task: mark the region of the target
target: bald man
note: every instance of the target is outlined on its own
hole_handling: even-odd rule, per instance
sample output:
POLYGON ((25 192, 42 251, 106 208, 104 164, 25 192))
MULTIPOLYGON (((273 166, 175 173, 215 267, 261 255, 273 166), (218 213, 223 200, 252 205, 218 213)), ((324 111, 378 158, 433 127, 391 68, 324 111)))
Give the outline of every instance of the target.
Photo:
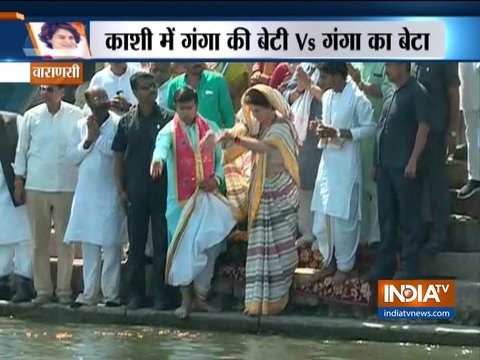
POLYGON ((99 87, 93 87, 85 92, 86 103, 91 110, 92 114, 80 120, 72 133, 67 152, 67 157, 79 170, 79 176, 72 207, 71 214, 64 241, 68 243, 81 243, 84 264, 83 269, 84 291, 77 298, 71 307, 75 308, 85 305, 95 305, 100 301, 97 282, 100 275, 102 253, 103 251, 103 264, 101 276, 101 288, 106 307, 120 305, 119 292, 120 281, 121 247, 123 242, 126 238, 125 214, 120 204, 120 200, 116 190, 114 177, 112 144, 117 128, 119 118, 110 111, 110 102, 106 89, 99 87))

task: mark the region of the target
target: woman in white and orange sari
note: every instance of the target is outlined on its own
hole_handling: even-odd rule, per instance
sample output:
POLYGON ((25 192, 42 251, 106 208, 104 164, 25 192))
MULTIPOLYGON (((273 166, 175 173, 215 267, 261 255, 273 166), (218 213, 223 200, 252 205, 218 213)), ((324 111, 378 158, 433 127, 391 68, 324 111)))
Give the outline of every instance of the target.
POLYGON ((227 197, 236 204, 236 216, 238 221, 248 217, 248 244, 246 270, 245 314, 250 315, 276 315, 283 311, 289 300, 289 292, 298 260, 295 244, 297 225, 297 215, 299 200, 299 179, 297 161, 297 136, 292 122, 289 106, 279 92, 265 85, 258 84, 247 90, 242 99, 243 119, 235 128, 219 137, 226 148, 224 158, 227 181, 227 197), (235 173, 228 165, 238 161, 237 165, 245 164, 245 159, 240 157, 250 150, 252 156, 252 167, 249 179, 240 176, 240 172, 235 173), (233 174, 233 184, 228 174, 233 174))

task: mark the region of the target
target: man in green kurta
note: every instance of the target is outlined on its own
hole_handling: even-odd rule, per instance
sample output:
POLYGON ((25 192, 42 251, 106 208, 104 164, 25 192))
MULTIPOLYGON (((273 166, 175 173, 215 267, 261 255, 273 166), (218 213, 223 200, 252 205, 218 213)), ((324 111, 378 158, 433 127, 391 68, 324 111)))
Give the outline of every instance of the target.
MULTIPOLYGON (((362 140, 362 165, 363 187, 362 218, 361 242, 369 245, 380 242, 380 235, 378 219, 377 197, 375 183, 372 175, 373 163, 373 154, 375 138, 362 140)), ((384 63, 369 63, 352 63, 350 74, 360 89, 364 92, 371 104, 374 111, 374 120, 377 125, 381 114, 384 102, 392 95, 394 90, 391 84, 386 77, 384 63)))
POLYGON ((220 129, 230 128, 234 126, 235 116, 231 99, 228 85, 224 77, 220 74, 209 70, 205 70, 203 63, 184 63, 186 73, 178 76, 170 81, 168 93, 168 106, 171 110, 175 110, 175 105, 174 96, 176 91, 186 86, 190 86, 195 89, 198 95, 198 113, 211 123, 215 123, 220 129))

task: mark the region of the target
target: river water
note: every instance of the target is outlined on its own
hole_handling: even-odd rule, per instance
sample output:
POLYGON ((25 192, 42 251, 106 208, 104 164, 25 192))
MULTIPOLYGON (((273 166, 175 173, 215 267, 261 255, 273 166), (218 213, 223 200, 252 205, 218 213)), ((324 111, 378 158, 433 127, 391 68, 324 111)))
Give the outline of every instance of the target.
POLYGON ((215 359, 244 360, 291 360, 330 359, 334 360, 361 359, 375 360, 398 359, 469 359, 476 360, 480 359, 480 352, 479 348, 433 346, 406 344, 396 344, 365 342, 343 342, 294 339, 277 336, 260 336, 225 333, 203 333, 158 328, 108 325, 104 326, 80 324, 51 325, 0 318, 0 359, 38 360, 49 359, 63 360, 68 359, 84 360, 105 359, 111 360, 146 359, 177 360, 211 360, 215 359))

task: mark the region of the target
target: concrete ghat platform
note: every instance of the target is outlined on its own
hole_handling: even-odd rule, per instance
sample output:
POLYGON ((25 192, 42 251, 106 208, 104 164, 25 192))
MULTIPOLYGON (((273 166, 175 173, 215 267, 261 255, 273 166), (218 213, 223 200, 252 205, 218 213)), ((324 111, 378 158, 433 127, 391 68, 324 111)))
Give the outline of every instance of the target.
POLYGON ((480 327, 469 327, 445 324, 437 324, 417 322, 388 321, 345 319, 315 316, 285 315, 273 317, 263 317, 260 322, 255 318, 247 317, 240 313, 226 312, 214 314, 193 313, 190 319, 183 321, 177 319, 171 311, 158 311, 147 309, 129 311, 124 307, 117 308, 87 307, 74 310, 62 305, 52 304, 37 307, 31 304, 14 305, 3 301, 0 305, 0 316, 32 321, 63 324, 68 323, 81 323, 131 325, 169 327, 201 331, 222 331, 257 334, 278 334, 293 337, 303 337, 330 340, 385 342, 400 343, 413 343, 439 345, 476 347, 480 346, 480 327))

